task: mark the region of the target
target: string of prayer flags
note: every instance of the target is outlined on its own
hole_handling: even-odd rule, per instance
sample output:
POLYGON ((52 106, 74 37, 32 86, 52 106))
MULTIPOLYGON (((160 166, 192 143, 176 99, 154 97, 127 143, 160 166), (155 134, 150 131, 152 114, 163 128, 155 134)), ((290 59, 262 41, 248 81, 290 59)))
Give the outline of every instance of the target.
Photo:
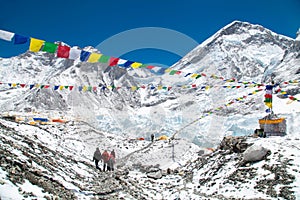
POLYGON ((266 90, 265 97, 265 101, 264 99, 265 105, 270 109, 265 110, 268 112, 270 112, 272 108, 272 94, 273 86, 271 85, 266 85, 266 89, 264 90, 266 90))
POLYGON ((13 38, 15 34, 11 32, 2 30, 0 30, 0 39, 7 41, 12 41, 13 38))
POLYGON ((295 101, 300 102, 300 99, 298 99, 295 97, 291 95, 287 94, 288 93, 280 88, 276 90, 276 93, 279 93, 293 101, 295 101))

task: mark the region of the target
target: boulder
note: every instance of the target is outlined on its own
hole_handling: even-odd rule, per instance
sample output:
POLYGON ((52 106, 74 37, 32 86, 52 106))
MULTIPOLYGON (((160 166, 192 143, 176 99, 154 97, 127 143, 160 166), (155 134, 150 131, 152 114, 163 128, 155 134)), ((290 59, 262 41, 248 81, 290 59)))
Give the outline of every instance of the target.
POLYGON ((269 149, 265 148, 264 147, 260 145, 255 145, 255 144, 246 149, 246 150, 243 154, 243 158, 244 162, 255 162, 263 160, 267 155, 270 151, 269 149))

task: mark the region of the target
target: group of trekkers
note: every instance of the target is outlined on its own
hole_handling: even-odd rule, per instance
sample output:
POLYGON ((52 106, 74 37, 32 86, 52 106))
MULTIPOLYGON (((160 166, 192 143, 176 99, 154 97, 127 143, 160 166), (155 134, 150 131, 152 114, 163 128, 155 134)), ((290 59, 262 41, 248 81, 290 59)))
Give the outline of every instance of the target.
POLYGON ((116 157, 115 152, 113 149, 110 154, 106 149, 101 155, 101 153, 98 147, 97 146, 95 153, 94 151, 93 160, 95 163, 96 168, 100 170, 101 171, 114 171, 115 157, 116 157), (98 163, 102 160, 103 162, 103 169, 99 168, 98 163))

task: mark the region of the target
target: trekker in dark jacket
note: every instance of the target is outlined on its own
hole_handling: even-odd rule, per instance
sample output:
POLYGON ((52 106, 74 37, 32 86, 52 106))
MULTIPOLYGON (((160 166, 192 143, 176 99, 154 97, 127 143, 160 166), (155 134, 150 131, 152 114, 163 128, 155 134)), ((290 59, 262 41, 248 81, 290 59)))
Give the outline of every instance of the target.
POLYGON ((103 163, 103 170, 104 172, 106 167, 108 171, 108 165, 109 157, 109 153, 105 150, 102 155, 103 163))
POLYGON ((99 161, 102 159, 102 155, 98 147, 97 147, 95 152, 94 153, 93 157, 93 161, 95 161, 95 165, 97 169, 101 170, 98 166, 99 161))

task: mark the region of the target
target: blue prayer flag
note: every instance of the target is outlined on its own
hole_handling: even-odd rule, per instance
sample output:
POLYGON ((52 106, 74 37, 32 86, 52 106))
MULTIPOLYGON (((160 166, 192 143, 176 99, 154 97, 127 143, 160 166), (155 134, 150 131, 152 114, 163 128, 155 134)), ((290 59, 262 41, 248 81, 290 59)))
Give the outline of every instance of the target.
POLYGON ((17 34, 15 34, 14 39, 14 44, 24 44, 28 42, 29 41, 29 37, 22 36, 17 34))

